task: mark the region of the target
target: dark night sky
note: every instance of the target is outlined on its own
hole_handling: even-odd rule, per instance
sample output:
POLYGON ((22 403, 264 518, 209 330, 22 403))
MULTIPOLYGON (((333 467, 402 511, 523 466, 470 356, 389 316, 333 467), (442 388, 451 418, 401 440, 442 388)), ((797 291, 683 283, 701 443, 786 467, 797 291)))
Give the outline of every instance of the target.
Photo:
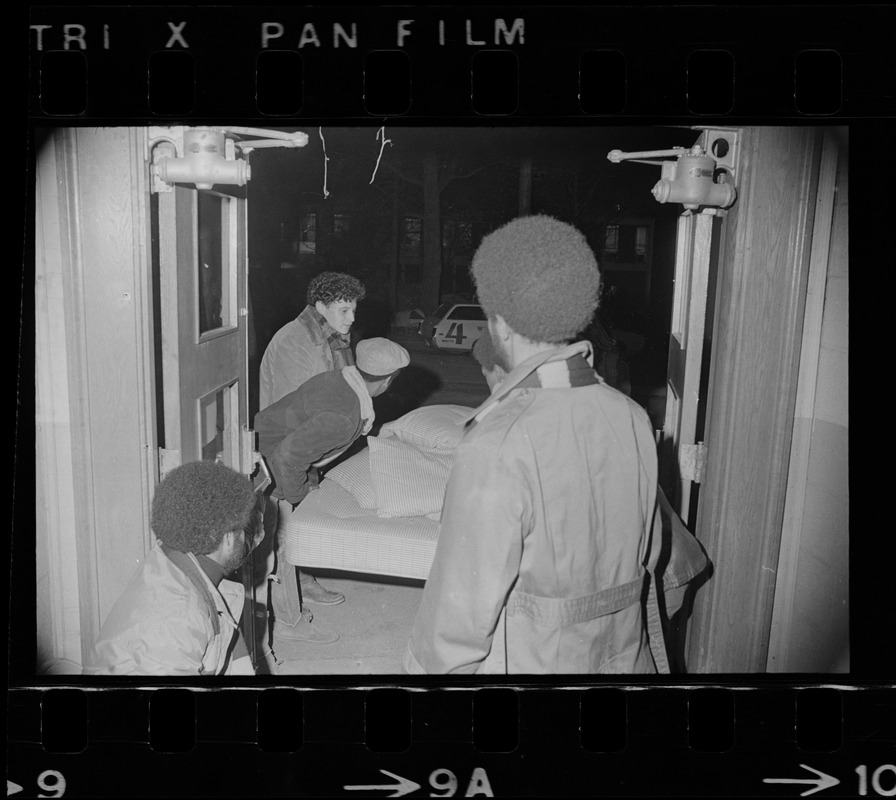
MULTIPOLYGON (((532 155, 536 175, 552 170, 579 170, 581 176, 602 173, 614 202, 647 209, 657 202, 648 194, 659 176, 659 167, 631 164, 613 165, 605 157, 612 148, 627 151, 691 146, 700 133, 685 127, 606 127, 592 126, 562 127, 547 126, 529 127, 411 127, 386 126, 385 137, 392 142, 384 148, 375 183, 390 177, 385 165, 390 161, 414 159, 428 148, 434 148, 442 159, 458 158, 467 170, 500 160, 511 162, 524 155, 532 155)), ((324 164, 323 145, 317 128, 300 129, 309 134, 309 144, 300 150, 272 149, 255 151, 251 157, 253 176, 250 199, 271 200, 277 198, 278 213, 288 214, 288 206, 306 192, 320 196, 323 190, 324 164)), ((358 189, 368 185, 377 163, 381 145, 376 136, 378 127, 331 127, 323 129, 328 161, 328 189, 334 204, 338 201, 337 193, 349 182, 358 189)))
POLYGON ((331 212, 351 216, 349 257, 338 264, 311 263, 312 273, 331 267, 353 272, 370 284, 370 308, 375 294, 394 310, 406 300, 389 298, 386 246, 391 240, 396 195, 400 204, 399 215, 420 216, 423 209, 422 191, 412 183, 397 181, 395 170, 412 179, 421 179, 424 152, 436 152, 441 176, 458 175, 440 196, 441 217, 474 220, 478 236, 518 215, 520 158, 529 155, 532 160, 532 213, 548 213, 578 226, 599 253, 605 226, 623 217, 651 218, 658 221, 651 304, 662 310, 668 301, 674 252, 674 223, 681 206, 657 204, 650 191, 660 176, 660 166, 634 163, 611 164, 606 157, 609 150, 640 151, 693 145, 701 132, 685 127, 528 126, 424 127, 386 125, 383 154, 376 127, 323 127, 326 150, 328 199, 324 199, 324 147, 318 128, 297 128, 309 134, 307 147, 296 149, 258 149, 251 154, 252 179, 249 188, 249 256, 252 266, 250 281, 270 330, 259 331, 262 340, 301 309, 307 275, 301 270, 278 270, 280 262, 289 259, 289 241, 298 234, 302 214, 331 212))

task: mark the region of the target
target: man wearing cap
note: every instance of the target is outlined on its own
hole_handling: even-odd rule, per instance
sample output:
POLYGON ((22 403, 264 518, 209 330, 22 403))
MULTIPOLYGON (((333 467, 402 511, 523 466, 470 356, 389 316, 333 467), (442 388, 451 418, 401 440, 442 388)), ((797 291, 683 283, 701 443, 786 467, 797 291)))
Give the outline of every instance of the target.
POLYGON ((274 526, 277 530, 277 571, 271 578, 271 604, 275 620, 274 638, 322 643, 335 641, 339 635, 316 626, 296 583, 295 569, 285 561, 281 532, 286 519, 313 487, 309 478, 314 468, 328 463, 340 455, 360 436, 369 432, 375 417, 372 399, 386 391, 396 376, 409 362, 409 354, 403 347, 382 337, 360 341, 356 349, 357 365, 318 374, 256 415, 254 425, 258 438, 258 449, 265 459, 273 479, 272 496, 279 511, 279 522, 274 526))
MULTIPOLYGON (((259 409, 264 409, 318 374, 329 371, 342 369, 355 363, 351 347, 350 331, 354 321, 358 301, 364 298, 366 291, 364 286, 357 278, 341 272, 325 271, 312 278, 307 289, 307 305, 299 315, 276 332, 265 350, 259 369, 259 409)), ((311 574, 300 572, 305 601, 326 605, 338 604, 344 600, 344 595, 326 589, 311 574)), ((273 568, 274 555, 269 544, 262 557, 268 570, 273 568)))
POLYGON ((582 233, 566 223, 540 215, 516 219, 485 237, 473 258, 472 271, 499 364, 508 372, 489 398, 470 414, 447 485, 437 548, 405 657, 405 669, 411 673, 647 673, 656 671, 644 622, 641 598, 645 583, 644 561, 653 522, 657 483, 656 447, 648 415, 634 401, 607 385, 592 367, 592 347, 587 341, 568 344, 590 321, 598 302, 600 279, 597 262, 582 233))

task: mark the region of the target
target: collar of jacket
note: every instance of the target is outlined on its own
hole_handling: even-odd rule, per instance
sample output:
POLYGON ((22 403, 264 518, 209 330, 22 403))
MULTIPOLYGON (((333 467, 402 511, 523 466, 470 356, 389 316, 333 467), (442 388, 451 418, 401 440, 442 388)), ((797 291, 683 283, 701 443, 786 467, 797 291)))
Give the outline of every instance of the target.
POLYGON ((342 376, 356 394, 358 398, 360 406, 360 414, 362 421, 362 430, 361 435, 366 435, 371 428, 375 417, 375 411, 373 405, 372 398, 363 378, 355 366, 347 366, 342 369, 342 376))
POLYGON ((194 556, 168 547, 162 543, 161 548, 163 552, 172 563, 186 575, 193 584, 210 609, 210 616, 215 636, 220 633, 220 624, 216 605, 209 586, 210 581, 205 575, 194 556))
POLYGON ((461 424, 466 424, 475 419, 478 423, 489 413, 528 377, 542 366, 557 362, 562 362, 576 355, 583 355, 589 366, 593 366, 593 348, 589 341, 581 341, 571 344, 544 351, 533 356, 523 362, 505 376, 504 380, 498 385, 493 393, 479 406, 461 420, 461 424))

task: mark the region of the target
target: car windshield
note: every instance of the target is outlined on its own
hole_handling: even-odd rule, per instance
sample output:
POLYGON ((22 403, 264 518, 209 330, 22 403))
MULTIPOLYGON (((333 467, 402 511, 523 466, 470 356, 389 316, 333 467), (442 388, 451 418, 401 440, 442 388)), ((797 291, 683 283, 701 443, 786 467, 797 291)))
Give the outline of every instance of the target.
POLYGON ((446 314, 451 307, 451 303, 444 303, 438 307, 433 314, 433 316, 441 318, 446 314))

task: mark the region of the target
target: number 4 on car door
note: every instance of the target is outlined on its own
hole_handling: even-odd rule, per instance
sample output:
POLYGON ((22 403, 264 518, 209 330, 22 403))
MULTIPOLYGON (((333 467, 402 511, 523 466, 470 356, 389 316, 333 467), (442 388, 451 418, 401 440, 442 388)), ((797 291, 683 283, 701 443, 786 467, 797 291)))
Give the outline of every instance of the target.
POLYGON ((446 339, 453 339, 457 345, 461 345, 466 338, 463 333, 463 323, 452 323, 448 331, 443 338, 446 339))

